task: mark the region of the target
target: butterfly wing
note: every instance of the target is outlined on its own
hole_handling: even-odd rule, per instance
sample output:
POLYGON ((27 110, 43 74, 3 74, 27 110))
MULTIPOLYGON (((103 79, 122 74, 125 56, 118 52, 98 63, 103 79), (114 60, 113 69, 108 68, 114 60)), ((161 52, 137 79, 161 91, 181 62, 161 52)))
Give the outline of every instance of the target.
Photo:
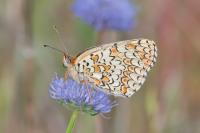
POLYGON ((75 58, 74 63, 75 68, 79 75, 83 75, 90 83, 92 83, 103 91, 117 96, 129 97, 133 95, 136 91, 140 89, 141 85, 144 83, 147 73, 154 64, 156 60, 157 54, 157 49, 154 42, 150 40, 144 39, 133 39, 135 40, 130 40, 117 42, 103 45, 87 50, 79 55, 75 58))

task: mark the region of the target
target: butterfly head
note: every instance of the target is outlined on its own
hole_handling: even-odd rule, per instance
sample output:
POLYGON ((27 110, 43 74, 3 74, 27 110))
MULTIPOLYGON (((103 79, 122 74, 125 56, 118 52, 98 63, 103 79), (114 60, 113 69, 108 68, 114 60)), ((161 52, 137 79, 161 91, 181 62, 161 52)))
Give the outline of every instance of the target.
POLYGON ((64 67, 68 67, 71 63, 71 59, 69 55, 68 57, 68 55, 64 53, 63 60, 63 65, 64 67))

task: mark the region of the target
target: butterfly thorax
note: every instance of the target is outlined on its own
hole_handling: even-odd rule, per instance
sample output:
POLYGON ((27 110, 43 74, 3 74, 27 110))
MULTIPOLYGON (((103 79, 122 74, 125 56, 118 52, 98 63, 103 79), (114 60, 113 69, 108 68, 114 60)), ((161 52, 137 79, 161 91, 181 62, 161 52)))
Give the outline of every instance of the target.
POLYGON ((78 74, 78 73, 75 69, 74 65, 73 64, 69 64, 66 66, 67 70, 66 72, 68 77, 69 75, 71 77, 78 82, 80 82, 80 80, 78 74))

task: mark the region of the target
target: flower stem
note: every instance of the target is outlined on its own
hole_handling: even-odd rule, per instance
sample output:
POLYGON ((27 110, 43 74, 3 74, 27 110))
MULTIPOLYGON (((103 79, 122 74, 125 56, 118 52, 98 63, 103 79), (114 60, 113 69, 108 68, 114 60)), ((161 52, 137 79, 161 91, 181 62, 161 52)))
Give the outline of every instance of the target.
POLYGON ((76 109, 72 114, 72 115, 68 124, 66 131, 66 133, 72 133, 73 127, 74 129, 76 119, 78 115, 78 111, 76 109))

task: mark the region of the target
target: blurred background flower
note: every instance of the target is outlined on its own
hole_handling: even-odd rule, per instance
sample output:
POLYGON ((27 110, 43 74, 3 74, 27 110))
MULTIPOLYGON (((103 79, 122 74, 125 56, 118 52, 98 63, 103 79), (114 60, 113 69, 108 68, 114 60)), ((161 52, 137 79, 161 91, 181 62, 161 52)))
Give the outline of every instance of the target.
POLYGON ((98 30, 111 29, 121 30, 124 31, 131 30, 134 25, 135 21, 136 9, 132 3, 128 0, 83 0, 85 1, 79 0, 75 0, 72 7, 72 10, 74 14, 82 19, 82 20, 91 25, 96 29, 98 30))
POLYGON ((71 78, 69 76, 67 80, 63 80, 65 79, 59 77, 56 75, 53 79, 50 85, 49 89, 49 93, 51 97, 51 98, 56 100, 63 105, 68 107, 71 109, 72 109, 85 112, 91 115, 95 115, 101 113, 109 113, 111 110, 116 104, 115 102, 110 100, 108 95, 100 91, 96 88, 92 87, 92 85, 88 84, 85 83, 85 84, 78 83, 71 78))

